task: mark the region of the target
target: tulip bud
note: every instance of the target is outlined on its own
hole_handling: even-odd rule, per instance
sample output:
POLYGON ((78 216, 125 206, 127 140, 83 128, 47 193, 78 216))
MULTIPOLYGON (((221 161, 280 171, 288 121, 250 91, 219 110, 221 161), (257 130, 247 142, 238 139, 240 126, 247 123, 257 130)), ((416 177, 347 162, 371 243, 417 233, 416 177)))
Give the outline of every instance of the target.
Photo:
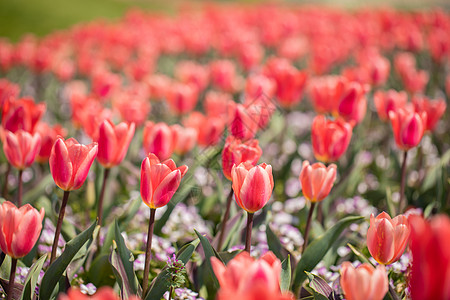
POLYGON ((332 113, 338 109, 339 102, 341 98, 345 88, 347 84, 346 78, 341 76, 322 76, 311 79, 309 91, 310 93, 310 98, 316 112, 320 114, 328 113, 332 113))
POLYGON ((49 160, 50 170, 56 185, 65 191, 69 191, 79 189, 85 181, 92 163, 97 155, 98 149, 97 143, 92 143, 88 145, 79 144, 76 139, 72 138, 64 141, 62 138, 58 138, 53 146, 49 160))
POLYGON ((417 113, 410 109, 406 108, 403 108, 396 111, 389 112, 389 116, 391 123, 396 143, 399 148, 405 151, 417 146, 420 142, 422 138, 425 131, 427 116, 426 112, 417 113))
POLYGON ((130 143, 133 137, 135 129, 135 123, 127 124, 123 122, 115 126, 110 120, 106 120, 100 125, 98 143, 98 153, 97 158, 100 164, 106 168, 110 168, 121 163, 127 152, 130 143))
POLYGON ((342 289, 347 300, 382 300, 388 290, 388 279, 385 267, 386 266, 380 265, 375 268, 369 264, 365 263, 356 268, 349 262, 345 261, 342 265, 340 283, 342 289))
POLYGON ((226 140, 222 154, 222 162, 223 172, 225 176, 228 180, 231 180, 231 171, 233 166, 245 162, 249 163, 254 166, 262 155, 262 151, 256 139, 249 140, 244 143, 240 140, 230 135, 226 140))
POLYGON ((363 119, 365 115, 367 108, 367 100, 365 95, 369 89, 369 87, 356 82, 350 82, 347 87, 343 94, 338 107, 338 114, 345 120, 354 124, 360 123, 363 119))
POLYGON ((177 124, 171 126, 173 136, 174 152, 180 155, 183 155, 190 151, 195 147, 197 140, 197 131, 193 128, 185 128, 177 124))
POLYGON ((169 126, 165 123, 161 122, 156 124, 148 120, 145 125, 143 132, 143 146, 146 153, 154 153, 158 158, 162 160, 167 159, 172 155, 174 146, 173 143, 173 136, 172 131, 169 126))
POLYGON ((153 209, 159 208, 166 205, 171 199, 173 195, 179 187, 182 177, 186 174, 188 167, 184 165, 177 168, 174 161, 170 159, 161 162, 155 154, 151 153, 143 161, 141 167, 141 178, 140 191, 142 199, 146 205, 153 209))
POLYGON ((299 177, 302 187, 302 191, 305 198, 312 202, 319 202, 323 200, 330 192, 334 182, 336 178, 336 172, 337 166, 334 164, 332 164, 327 167, 321 163, 317 163, 310 165, 308 161, 304 161, 301 172, 299 177))
POLYGON ((386 265, 391 264, 397 261, 403 253, 407 244, 410 232, 409 223, 406 217, 401 214, 393 219, 386 213, 382 212, 375 218, 373 213, 370 218, 370 226, 367 233, 367 244, 369 251, 374 259, 381 264, 385 264, 386 265))
POLYGON ((350 142, 352 134, 352 126, 348 123, 340 119, 334 120, 327 120, 324 115, 319 115, 313 120, 311 137, 312 135, 312 143, 314 154, 317 160, 324 162, 330 162, 337 161, 345 152, 350 142))
POLYGON ((236 200, 238 205, 249 213, 253 213, 263 208, 270 198, 271 196, 274 185, 271 165, 268 165, 264 163, 253 167, 250 163, 242 163, 237 166, 234 165, 231 172, 232 183, 232 187, 234 191, 236 200))
POLYGON ((406 92, 402 91, 398 92, 394 90, 388 90, 387 92, 377 91, 374 95, 374 101, 375 105, 379 118, 383 121, 389 121, 389 111, 395 111, 400 108, 405 106, 408 100, 406 92))
POLYGON ((28 204, 18 208, 9 201, 5 201, 0 206, 0 246, 2 251, 11 257, 17 259, 25 256, 29 253, 36 243, 40 235, 42 228, 42 223, 45 213, 43 208, 39 211, 38 211, 28 204))
POLYGON ((10 131, 6 131, 3 147, 4 152, 7 159, 10 164, 17 169, 22 170, 32 165, 39 151, 41 144, 41 139, 40 134, 36 133, 32 135, 29 133, 20 129, 14 133, 10 131))

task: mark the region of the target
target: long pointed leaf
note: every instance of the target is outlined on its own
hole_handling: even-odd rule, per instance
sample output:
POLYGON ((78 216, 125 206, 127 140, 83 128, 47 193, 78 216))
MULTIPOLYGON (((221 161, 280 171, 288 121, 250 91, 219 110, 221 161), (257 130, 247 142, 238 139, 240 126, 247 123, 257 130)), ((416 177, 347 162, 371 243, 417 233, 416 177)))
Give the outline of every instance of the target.
POLYGON ((291 272, 290 255, 288 255, 288 256, 282 263, 282 270, 280 276, 280 288, 282 292, 290 291, 289 290, 291 282, 291 272))
POLYGON ((26 278, 24 283, 24 287, 22 291, 21 298, 19 299, 23 300, 26 300, 34 298, 32 296, 34 293, 38 278, 47 257, 47 255, 43 255, 31 266, 29 270, 26 278))
POLYGON ((205 259, 203 263, 203 266, 206 270, 205 276, 204 278, 208 280, 211 279, 212 281, 212 286, 209 286, 208 293, 208 295, 214 295, 216 294, 218 289, 219 289, 219 283, 216 277, 212 268, 211 261, 211 257, 215 257, 219 259, 219 260, 223 262, 223 261, 220 256, 216 251, 211 245, 207 238, 205 237, 195 230, 194 230, 196 234, 200 240, 200 242, 202 245, 205 257, 205 259))

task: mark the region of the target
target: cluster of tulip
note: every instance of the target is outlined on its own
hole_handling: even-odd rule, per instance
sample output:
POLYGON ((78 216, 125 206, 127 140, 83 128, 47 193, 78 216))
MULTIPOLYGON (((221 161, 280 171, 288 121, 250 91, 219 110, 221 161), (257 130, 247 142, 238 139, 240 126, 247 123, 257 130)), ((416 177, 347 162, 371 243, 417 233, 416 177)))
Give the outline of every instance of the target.
POLYGON ((381 300, 388 293, 395 299, 450 299, 450 249, 446 241, 450 236, 450 218, 443 213, 450 207, 448 116, 445 93, 450 97, 450 15, 437 9, 429 12, 404 12, 381 10, 348 12, 314 7, 259 6, 254 8, 234 6, 209 6, 201 10, 185 10, 175 18, 132 11, 117 23, 94 22, 51 34, 41 39, 28 35, 15 44, 0 39, 0 84, 1 122, 0 134, 4 155, 0 169, 4 174, 0 220, 1 272, 1 285, 8 299, 149 299, 178 299, 175 290, 185 284, 207 299, 284 300, 309 297, 357 300, 364 299, 381 300), (151 258, 155 251, 154 234, 165 238, 162 229, 177 202, 198 208, 213 234, 201 234, 189 244, 173 243, 178 252, 167 264, 151 258), (302 200, 309 204, 297 215, 281 221, 297 228, 303 242, 300 248, 290 252, 281 241, 284 233, 271 231, 273 201, 286 202, 292 175, 302 200), (388 210, 370 218, 370 227, 363 227, 356 236, 344 230, 362 221, 360 215, 333 220, 331 204, 337 197, 366 196, 375 210, 388 210), (127 230, 144 203, 147 235, 144 250, 127 248, 127 230), (45 220, 55 224, 51 253, 37 260, 36 246, 45 220), (316 266, 322 264, 338 266, 340 277, 333 285, 317 275, 316 266), (268 250, 261 255, 256 249, 253 224, 265 230, 268 250), (412 257, 408 274, 394 274, 387 271, 403 257, 412 257), (93 297, 83 294, 77 286, 92 281, 100 288, 93 297), (16 264, 29 269, 25 282, 15 283, 16 264), (142 272, 135 272, 134 255, 145 255, 142 272), (133 191, 141 191, 137 205, 127 205, 133 191), (365 166, 359 155, 366 153, 376 158, 365 166), (61 234, 69 241, 58 255, 61 234), (404 152, 401 164, 391 145, 404 152), (69 194, 86 185, 86 195, 74 192, 69 203, 69 194), (408 177, 407 166, 414 167, 415 178, 408 177), (247 215, 246 225, 241 210, 237 211, 232 198, 247 215), (59 192, 46 178, 50 171, 59 192), (349 250, 338 258, 339 246, 349 250), (296 132, 295 124, 299 123, 306 130, 296 132), (11 175, 12 168, 19 170, 17 179, 11 175), (221 158, 220 171, 212 167, 221 158), (203 250, 192 256, 200 242, 203 250), (41 281, 37 279, 41 270, 46 272, 41 281), (390 122, 393 139, 385 123, 390 122), (394 177, 399 168, 399 185, 394 177), (427 139, 428 148, 420 142, 427 139))

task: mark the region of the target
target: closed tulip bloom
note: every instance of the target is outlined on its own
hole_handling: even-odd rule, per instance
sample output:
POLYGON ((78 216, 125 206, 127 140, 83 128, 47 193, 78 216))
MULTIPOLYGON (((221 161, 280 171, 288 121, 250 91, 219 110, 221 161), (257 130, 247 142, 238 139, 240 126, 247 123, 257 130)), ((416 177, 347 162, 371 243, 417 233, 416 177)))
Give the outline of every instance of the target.
POLYGON ((375 268, 369 264, 365 263, 356 268, 355 269, 351 263, 346 261, 342 265, 340 283, 342 289, 347 300, 382 300, 388 290, 388 279, 385 267, 386 266, 380 265, 375 268))
POLYGON ((39 151, 41 144, 41 138, 38 133, 32 134, 34 135, 20 129, 14 133, 10 131, 6 131, 5 135, 5 139, 3 145, 3 149, 6 157, 9 163, 14 167, 20 170, 22 170, 32 165, 39 151))
POLYGON ((381 264, 385 264, 386 265, 391 264, 397 261, 403 253, 408 242, 410 231, 409 223, 407 217, 403 215, 400 215, 392 219, 390 217, 386 212, 382 212, 375 218, 373 213, 370 218, 370 226, 367 233, 367 245, 370 253, 375 260, 381 264))
POLYGON ((174 148, 174 152, 179 155, 183 155, 187 153, 192 150, 195 146, 197 141, 197 131, 193 128, 186 128, 176 124, 171 126, 173 137, 174 148))
POLYGON ((235 257, 225 266, 221 261, 214 257, 211 258, 211 262, 215 275, 219 281, 220 287, 217 297, 218 300, 235 299, 256 300, 267 299, 274 300, 295 299, 291 293, 282 294, 279 285, 279 279, 281 271, 281 262, 272 252, 268 252, 256 260, 249 255, 248 252, 242 252, 235 257))
POLYGON ((192 112, 189 116, 183 123, 185 127, 192 128, 197 131, 197 141, 200 146, 206 147, 213 146, 219 143, 223 135, 225 125, 225 121, 222 117, 206 116, 199 112, 192 112))
POLYGON ((254 114, 251 114, 247 108, 241 104, 237 104, 234 111, 232 112, 233 116, 231 119, 230 127, 230 131, 233 136, 239 139, 245 140, 252 139, 256 134, 259 128, 259 118, 253 118, 254 114))
POLYGON ((148 120, 145 125, 143 132, 143 146, 146 153, 154 153, 158 158, 162 160, 167 159, 172 155, 174 147, 173 142, 173 136, 171 128, 165 123, 161 122, 156 124, 148 120))
POLYGON ((389 90, 385 92, 381 91, 377 91, 374 95, 374 102, 379 118, 383 121, 389 121, 389 111, 395 111, 400 108, 405 106, 408 100, 407 92, 403 91, 398 92, 394 90, 389 90))
POLYGON ((348 84, 348 85, 340 100, 338 108, 338 114, 345 120, 354 124, 360 123, 363 119, 365 115, 367 108, 367 100, 365 96, 369 89, 369 85, 363 85, 356 82, 352 82, 348 84))
POLYGON ((198 101, 198 89, 195 85, 191 84, 183 83, 173 83, 171 87, 167 90, 166 97, 168 103, 171 110, 174 114, 180 115, 188 113, 194 109, 198 101))
POLYGON ((450 236, 450 218, 446 215, 439 215, 434 217, 428 221, 419 216, 411 215, 409 219, 411 227, 411 231, 410 248, 412 256, 412 264, 409 279, 409 288, 412 300, 419 300, 450 299, 450 245, 448 241, 450 236))
POLYGON ((85 181, 92 163, 97 155, 98 149, 97 143, 92 143, 88 145, 79 144, 76 139, 72 138, 65 140, 62 138, 58 138, 55 143, 52 149, 49 160, 50 170, 56 185, 65 191, 69 191, 79 189, 85 181))
POLYGON ((258 140, 254 139, 244 142, 232 136, 228 136, 225 142, 224 148, 222 152, 222 164, 223 172, 225 176, 228 180, 232 180, 231 175, 231 171, 233 166, 245 162, 249 162, 253 167, 257 163, 262 154, 262 151, 259 145, 258 140))
POLYGON ((233 166, 231 173, 232 183, 232 187, 234 191, 236 200, 238 205, 249 213, 253 213, 263 208, 271 197, 274 185, 271 165, 268 165, 264 163, 254 166, 248 163, 241 163, 241 164, 233 166))
POLYGON ((426 112, 418 113, 415 112, 411 109, 407 108, 403 108, 396 111, 389 112, 390 119, 395 140, 398 147, 403 150, 408 150, 412 148, 417 146, 420 142, 422 138, 426 128, 427 116, 426 112))
POLYGON ((97 158, 101 165, 106 168, 110 168, 121 163, 125 156, 135 131, 135 123, 128 124, 123 122, 115 126, 110 120, 106 120, 100 125, 98 143, 98 153, 97 158))
POLYGON ((18 208, 9 201, 5 201, 0 206, 0 246, 2 251, 11 257, 16 259, 26 256, 34 246, 40 235, 42 227, 42 223, 45 213, 43 208, 39 211, 28 204, 18 208))
POLYGON ((186 174, 188 167, 184 165, 177 168, 174 161, 170 159, 161 162, 155 154, 151 153, 143 161, 141 167, 141 178, 140 191, 142 199, 146 205, 153 209, 159 208, 166 205, 171 199, 173 195, 179 187, 182 177, 186 174))
POLYGON ((332 164, 327 167, 321 163, 316 163, 312 165, 307 161, 304 161, 301 172, 299 177, 302 187, 302 191, 305 198, 312 202, 319 202, 323 200, 330 192, 334 182, 336 178, 336 174, 337 166, 334 164, 332 164))
POLYGON ((325 116, 319 115, 314 118, 312 126, 312 143, 314 154, 317 160, 324 162, 333 162, 338 160, 344 153, 346 151, 351 139, 352 133, 352 127, 350 123, 348 123, 341 119, 333 120, 327 120, 325 116))
POLYGON ((312 102, 314 108, 317 113, 321 114, 328 113, 332 113, 337 110, 339 103, 346 86, 347 82, 346 78, 342 76, 323 76, 314 78, 310 81, 309 88, 310 98, 312 102))
POLYGON ((33 133, 37 124, 41 118, 45 111, 46 107, 45 103, 35 103, 33 99, 29 98, 24 98, 16 100, 11 98, 5 102, 2 108, 2 125, 4 129, 10 131, 15 132, 20 129, 28 132, 33 133))
POLYGON ((423 96, 415 96, 412 100, 414 108, 417 113, 426 112, 426 131, 432 131, 435 127, 437 123, 444 113, 446 109, 446 103, 444 99, 431 100, 427 97, 423 96))
POLYGON ((36 127, 36 132, 40 133, 41 139, 41 146, 38 154, 36 160, 41 163, 47 162, 50 156, 53 145, 56 140, 59 136, 64 137, 67 135, 67 130, 66 130, 58 124, 52 127, 48 125, 49 124, 40 121, 36 127))

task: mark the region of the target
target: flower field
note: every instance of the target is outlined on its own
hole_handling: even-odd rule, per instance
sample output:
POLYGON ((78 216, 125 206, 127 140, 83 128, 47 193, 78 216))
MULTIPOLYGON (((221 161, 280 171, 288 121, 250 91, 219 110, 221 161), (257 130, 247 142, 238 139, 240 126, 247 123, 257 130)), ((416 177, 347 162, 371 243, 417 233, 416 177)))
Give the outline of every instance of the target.
POLYGON ((210 4, 200 7, 187 7, 172 15, 131 9, 118 21, 96 20, 38 37, 27 33, 16 42, 0 38, 1 155, 0 160, 0 298, 40 300, 118 299, 214 299, 271 300, 316 299, 379 300, 383 299, 450 300, 450 119, 447 102, 450 95, 450 13, 439 9, 403 11, 386 8, 347 10, 314 6, 210 4))

